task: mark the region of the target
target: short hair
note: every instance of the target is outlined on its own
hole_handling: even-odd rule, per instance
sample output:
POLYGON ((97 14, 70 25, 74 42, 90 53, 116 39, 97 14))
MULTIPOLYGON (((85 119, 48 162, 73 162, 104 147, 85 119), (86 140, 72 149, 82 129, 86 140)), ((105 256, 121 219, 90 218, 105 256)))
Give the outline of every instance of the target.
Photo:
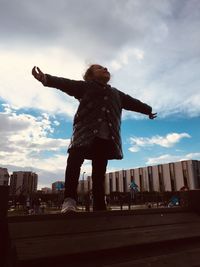
POLYGON ((93 79, 93 67, 96 65, 94 64, 90 65, 89 67, 86 71, 83 77, 83 78, 85 81, 89 81, 93 79))

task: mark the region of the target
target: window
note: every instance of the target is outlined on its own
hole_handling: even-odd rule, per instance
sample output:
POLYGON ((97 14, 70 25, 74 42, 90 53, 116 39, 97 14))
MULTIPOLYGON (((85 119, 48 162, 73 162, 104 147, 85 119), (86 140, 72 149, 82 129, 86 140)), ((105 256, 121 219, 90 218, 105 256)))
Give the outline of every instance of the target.
POLYGON ((141 192, 144 191, 144 186, 143 173, 143 169, 141 168, 139 168, 139 178, 140 186, 140 190, 141 192))
POLYGON ((113 192, 113 174, 111 173, 109 173, 109 185, 110 193, 113 192))
POLYGON ((197 188, 200 188, 200 161, 198 165, 198 161, 195 161, 195 170, 197 171, 195 171, 197 179, 196 178, 197 182, 197 188))
POLYGON ((127 177, 123 177, 123 192, 126 192, 127 191, 126 178, 127 177))
POLYGON ((116 177, 116 192, 119 192, 119 177, 116 177))
POLYGON ((126 192, 127 190, 127 180, 126 182, 127 179, 126 174, 126 170, 124 170, 122 171, 123 177, 123 192, 126 192))
POLYGON ((132 183, 135 179, 134 174, 134 169, 131 169, 130 172, 131 177, 131 181, 132 183))
POLYGON ((163 171, 163 166, 162 165, 158 165, 158 169, 159 181, 159 188, 160 192, 164 192, 165 191, 164 186, 163 171))
POLYGON ((148 175, 149 189, 150 192, 154 191, 153 180, 152 167, 148 167, 147 169, 148 171, 148 175))
POLYGON ((109 178, 109 183, 110 193, 114 192, 113 191, 113 186, 112 179, 109 178))
POLYGON ((182 161, 182 165, 183 179, 184 185, 185 187, 189 187, 188 184, 189 186, 188 181, 189 180, 188 169, 187 162, 186 161, 182 161))
POLYGON ((171 189, 172 191, 176 191, 176 185, 175 176, 175 172, 174 163, 170 163, 169 166, 170 177, 171 189))

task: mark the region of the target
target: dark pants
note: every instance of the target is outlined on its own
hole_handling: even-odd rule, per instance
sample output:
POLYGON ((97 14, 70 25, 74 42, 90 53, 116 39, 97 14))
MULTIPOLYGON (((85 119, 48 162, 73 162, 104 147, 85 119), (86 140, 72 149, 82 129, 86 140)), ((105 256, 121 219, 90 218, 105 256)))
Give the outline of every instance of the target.
MULTIPOLYGON (((108 161, 105 152, 109 146, 110 141, 97 138, 94 142, 90 149, 90 154, 92 155, 91 160, 92 158, 92 180, 93 202, 93 210, 106 210, 106 207, 104 198, 105 194, 105 190, 104 186, 106 169, 108 161)), ((65 177, 65 198, 69 197, 77 200, 77 190, 78 182, 80 174, 80 170, 84 160, 86 158, 87 153, 85 149, 72 149, 69 153, 66 170, 65 177)))

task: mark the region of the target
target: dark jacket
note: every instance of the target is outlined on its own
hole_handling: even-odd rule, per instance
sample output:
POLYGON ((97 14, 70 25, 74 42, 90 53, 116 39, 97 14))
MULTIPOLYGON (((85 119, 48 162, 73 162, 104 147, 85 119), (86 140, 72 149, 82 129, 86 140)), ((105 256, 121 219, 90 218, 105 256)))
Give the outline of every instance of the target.
POLYGON ((79 100, 80 104, 74 118, 73 127, 73 133, 69 149, 76 148, 89 147, 92 143, 95 137, 97 137, 101 126, 102 120, 106 121, 110 132, 110 138, 114 144, 114 151, 107 157, 110 159, 120 159, 123 157, 120 132, 121 120, 121 115, 122 109, 124 109, 142 113, 147 115, 151 113, 152 109, 151 107, 114 88, 109 85, 105 86, 95 81, 91 81, 87 82, 83 81, 78 81, 46 75, 47 81, 45 86, 58 88, 69 95, 74 97, 79 100))

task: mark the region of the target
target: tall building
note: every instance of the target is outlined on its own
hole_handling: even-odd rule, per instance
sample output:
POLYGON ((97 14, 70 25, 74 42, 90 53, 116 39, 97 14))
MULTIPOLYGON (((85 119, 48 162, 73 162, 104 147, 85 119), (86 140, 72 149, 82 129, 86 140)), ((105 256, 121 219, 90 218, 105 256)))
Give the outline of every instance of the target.
POLYGON ((175 162, 157 165, 125 170, 122 170, 109 173, 106 174, 105 185, 105 193, 108 194, 115 191, 120 192, 128 192, 130 183, 133 181, 137 184, 140 192, 147 191, 153 192, 154 191, 160 192, 171 191, 178 191, 184 188, 192 190, 196 189, 200 189, 200 161, 196 160, 187 160, 185 161, 175 162))
POLYGON ((65 183, 64 181, 57 181, 53 183, 52 184, 52 193, 56 193, 62 191, 64 191, 65 183))
POLYGON ((0 166, 0 186, 5 185, 3 186, 8 185, 9 181, 9 174, 7 168, 1 168, 0 166))
POLYGON ((18 194, 28 195, 37 191, 38 177, 38 176, 36 173, 27 171, 16 171, 11 175, 10 186, 10 194, 13 195, 20 195, 18 194))

